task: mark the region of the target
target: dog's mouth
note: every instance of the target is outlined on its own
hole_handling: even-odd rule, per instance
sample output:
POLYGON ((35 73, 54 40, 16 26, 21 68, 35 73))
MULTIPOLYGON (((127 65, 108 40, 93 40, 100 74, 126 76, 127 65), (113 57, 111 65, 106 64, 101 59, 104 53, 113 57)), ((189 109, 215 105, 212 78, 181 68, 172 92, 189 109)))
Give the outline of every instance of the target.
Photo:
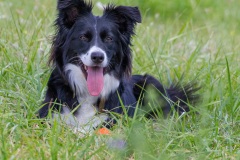
POLYGON ((107 68, 105 68, 97 66, 87 66, 83 64, 81 64, 81 68, 85 76, 87 82, 87 86, 89 94, 93 96, 99 96, 102 91, 104 84, 104 74, 106 74, 107 68))

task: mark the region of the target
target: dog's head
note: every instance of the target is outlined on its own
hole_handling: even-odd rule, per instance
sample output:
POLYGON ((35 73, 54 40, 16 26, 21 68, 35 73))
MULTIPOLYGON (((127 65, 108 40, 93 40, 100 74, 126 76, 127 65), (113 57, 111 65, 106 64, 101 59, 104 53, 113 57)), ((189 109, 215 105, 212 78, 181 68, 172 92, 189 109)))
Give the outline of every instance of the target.
POLYGON ((134 33, 135 24, 141 22, 141 16, 137 7, 119 6, 108 5, 104 10, 103 16, 94 16, 92 13, 92 4, 82 0, 58 0, 58 16, 56 20, 57 32, 53 44, 52 53, 49 61, 52 62, 62 71, 65 65, 70 63, 79 66, 86 77, 86 79, 89 79, 89 83, 94 83, 94 80, 101 81, 104 74, 111 74, 118 78, 127 77, 131 75, 131 57, 131 38, 134 33))

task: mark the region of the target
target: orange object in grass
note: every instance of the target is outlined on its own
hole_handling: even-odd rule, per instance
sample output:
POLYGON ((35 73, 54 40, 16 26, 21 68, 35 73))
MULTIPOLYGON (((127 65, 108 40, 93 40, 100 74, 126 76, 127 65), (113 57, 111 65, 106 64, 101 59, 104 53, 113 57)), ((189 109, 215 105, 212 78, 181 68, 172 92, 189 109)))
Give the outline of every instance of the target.
POLYGON ((100 128, 97 132, 97 134, 102 135, 110 135, 110 130, 109 130, 106 128, 100 128))

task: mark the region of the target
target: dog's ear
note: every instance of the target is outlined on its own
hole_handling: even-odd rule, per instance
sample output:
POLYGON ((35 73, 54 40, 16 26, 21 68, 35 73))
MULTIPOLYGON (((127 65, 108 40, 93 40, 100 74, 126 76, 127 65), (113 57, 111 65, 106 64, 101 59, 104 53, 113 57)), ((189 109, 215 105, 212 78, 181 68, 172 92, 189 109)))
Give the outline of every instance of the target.
POLYGON ((121 34, 122 49, 123 57, 121 62, 123 67, 122 70, 123 68, 122 74, 123 72, 124 76, 129 77, 131 76, 132 66, 132 61, 131 50, 129 46, 131 45, 131 37, 134 33, 135 26, 137 23, 141 23, 141 15, 139 10, 137 7, 119 6, 116 7, 112 5, 109 5, 105 8, 103 16, 115 23, 118 28, 118 29, 121 34))
POLYGON ((78 17, 85 15, 92 12, 92 7, 93 7, 91 2, 88 2, 88 3, 83 0, 58 0, 57 9, 58 9, 58 13, 57 24, 62 26, 63 25, 68 28, 71 28, 72 26, 75 22, 78 17))
POLYGON ((110 5, 109 5, 105 8, 104 13, 104 17, 105 15, 108 19, 109 18, 118 24, 119 28, 119 30, 122 34, 126 34, 130 35, 134 34, 134 30, 136 23, 141 23, 141 15, 139 10, 138 7, 120 6, 114 7, 116 6, 110 5))

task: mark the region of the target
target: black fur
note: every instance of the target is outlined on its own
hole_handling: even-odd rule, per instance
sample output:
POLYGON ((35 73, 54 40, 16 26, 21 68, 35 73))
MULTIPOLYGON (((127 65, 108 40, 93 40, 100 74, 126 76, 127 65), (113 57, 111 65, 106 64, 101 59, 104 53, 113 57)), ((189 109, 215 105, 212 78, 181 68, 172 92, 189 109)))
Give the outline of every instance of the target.
MULTIPOLYGON (((133 116, 138 99, 143 106, 146 105, 144 98, 145 90, 149 86, 154 86, 158 91, 162 106, 160 107, 165 115, 169 113, 173 105, 178 112, 189 111, 188 103, 193 104, 197 101, 198 97, 195 93, 199 88, 194 88, 194 85, 189 84, 183 87, 179 84, 173 85, 169 88, 165 88, 157 79, 149 75, 132 75, 132 56, 130 47, 131 45, 131 38, 134 34, 134 29, 137 23, 141 23, 141 16, 137 7, 119 6, 108 5, 104 10, 104 14, 100 17, 92 15, 92 4, 81 0, 58 0, 58 16, 55 23, 56 29, 56 34, 53 40, 51 55, 49 61, 53 69, 53 71, 48 82, 48 87, 43 105, 43 106, 39 111, 39 117, 45 117, 49 114, 49 109, 53 109, 62 112, 62 105, 66 106, 71 110, 83 103, 78 101, 77 96, 80 97, 83 95, 76 95, 76 88, 70 86, 71 82, 67 72, 63 71, 66 64, 73 64, 82 69, 82 64, 81 60, 74 58, 86 52, 93 44, 94 37, 99 47, 105 52, 108 59, 108 66, 104 68, 105 73, 104 73, 116 78, 120 83, 117 89, 111 92, 105 100, 104 109, 122 114, 124 109, 120 107, 122 102, 126 108, 128 115, 133 116), (96 32, 94 30, 93 25, 97 25, 96 32), (81 40, 77 39, 81 36, 81 40), (97 35, 94 33, 100 33, 97 35)), ((100 95, 95 105, 98 106, 102 98, 100 95)), ((74 81, 74 86, 81 82, 74 81)), ((148 115, 151 115, 151 110, 148 115)))

